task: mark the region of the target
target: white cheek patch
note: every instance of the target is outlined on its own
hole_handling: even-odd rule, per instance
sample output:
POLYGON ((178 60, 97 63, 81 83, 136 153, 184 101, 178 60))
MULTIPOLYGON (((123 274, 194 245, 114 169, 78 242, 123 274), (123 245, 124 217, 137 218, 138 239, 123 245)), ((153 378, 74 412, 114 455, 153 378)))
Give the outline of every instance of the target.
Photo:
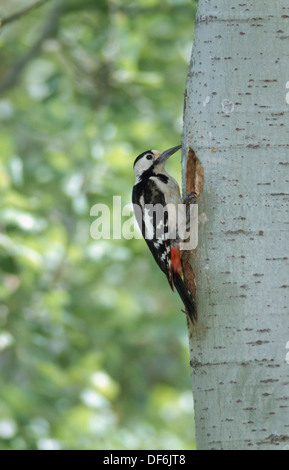
POLYGON ((141 177, 144 172, 149 169, 152 164, 153 160, 149 160, 145 157, 148 155, 150 155, 151 154, 146 154, 145 156, 136 163, 134 167, 135 181, 136 184, 140 182, 141 181, 141 177))

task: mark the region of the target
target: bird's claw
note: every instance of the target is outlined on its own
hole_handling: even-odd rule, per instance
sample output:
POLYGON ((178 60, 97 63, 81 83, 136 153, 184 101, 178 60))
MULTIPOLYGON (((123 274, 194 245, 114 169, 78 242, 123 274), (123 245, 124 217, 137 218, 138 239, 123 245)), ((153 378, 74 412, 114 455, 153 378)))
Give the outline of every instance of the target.
POLYGON ((197 198, 197 196, 196 192, 189 192, 191 193, 187 194, 183 201, 183 203, 187 206, 195 203, 197 198))

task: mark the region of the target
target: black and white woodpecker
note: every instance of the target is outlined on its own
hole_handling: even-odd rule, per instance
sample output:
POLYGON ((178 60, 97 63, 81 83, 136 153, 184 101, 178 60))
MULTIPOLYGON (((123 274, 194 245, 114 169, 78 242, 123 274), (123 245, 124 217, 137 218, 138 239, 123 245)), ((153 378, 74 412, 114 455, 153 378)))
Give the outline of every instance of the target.
POLYGON ((178 184, 165 170, 165 165, 169 157, 182 147, 177 146, 162 152, 155 150, 148 150, 140 154, 136 159, 134 163, 135 184, 133 188, 132 199, 135 215, 143 236, 155 260, 160 268, 165 274, 172 289, 176 288, 184 304, 186 312, 193 323, 196 319, 196 311, 194 301, 182 277, 181 250, 182 239, 180 235, 179 225, 177 221, 178 208, 183 205, 178 184))

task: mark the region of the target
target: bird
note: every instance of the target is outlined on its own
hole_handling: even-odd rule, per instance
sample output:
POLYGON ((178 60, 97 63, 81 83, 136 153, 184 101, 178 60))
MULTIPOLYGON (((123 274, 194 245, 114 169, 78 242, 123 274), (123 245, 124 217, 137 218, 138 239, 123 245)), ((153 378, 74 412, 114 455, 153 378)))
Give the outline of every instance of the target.
POLYGON ((185 311, 194 324, 197 317, 195 303, 190 292, 183 279, 181 256, 182 239, 178 222, 177 217, 179 207, 184 207, 178 183, 173 177, 169 175, 165 169, 165 165, 169 157, 177 152, 182 147, 179 145, 162 152, 155 150, 148 150, 138 155, 134 162, 133 168, 135 177, 135 181, 132 193, 132 200, 135 216, 143 236, 157 264, 166 276, 172 290, 176 289, 185 307, 185 311))

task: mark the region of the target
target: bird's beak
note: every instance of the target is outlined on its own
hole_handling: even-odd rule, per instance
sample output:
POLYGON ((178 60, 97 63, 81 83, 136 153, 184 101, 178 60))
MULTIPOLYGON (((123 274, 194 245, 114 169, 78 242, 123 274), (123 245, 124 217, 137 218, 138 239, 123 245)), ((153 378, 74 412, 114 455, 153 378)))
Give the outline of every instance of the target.
POLYGON ((171 148, 165 151, 158 157, 157 162, 158 163, 165 163, 169 157, 179 150, 181 147, 181 145, 178 145, 178 146, 171 148))

